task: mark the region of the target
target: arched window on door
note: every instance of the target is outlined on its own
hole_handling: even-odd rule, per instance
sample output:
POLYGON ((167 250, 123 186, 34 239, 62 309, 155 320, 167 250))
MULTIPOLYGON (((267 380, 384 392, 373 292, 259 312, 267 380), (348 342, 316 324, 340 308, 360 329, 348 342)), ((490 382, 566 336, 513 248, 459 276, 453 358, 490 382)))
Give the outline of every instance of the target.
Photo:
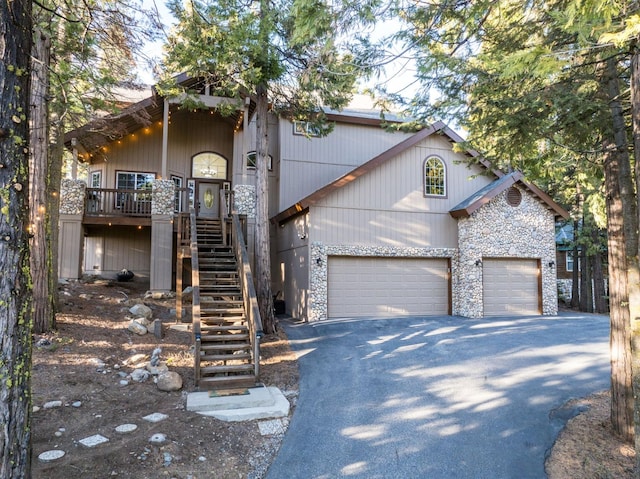
POLYGON ((227 159, 217 153, 211 152, 201 152, 192 157, 192 177, 197 178, 201 178, 225 180, 227 179, 227 159))

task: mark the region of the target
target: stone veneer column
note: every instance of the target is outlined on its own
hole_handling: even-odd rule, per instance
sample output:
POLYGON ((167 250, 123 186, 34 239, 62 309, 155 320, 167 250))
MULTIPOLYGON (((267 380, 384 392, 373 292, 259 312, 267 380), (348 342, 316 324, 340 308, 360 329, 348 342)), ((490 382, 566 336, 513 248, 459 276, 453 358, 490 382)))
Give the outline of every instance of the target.
POLYGON ((152 187, 151 222, 151 247, 150 270, 150 290, 155 291, 170 291, 172 287, 173 267, 173 223, 175 199, 175 183, 171 180, 154 180, 152 187))
POLYGON ((61 180, 60 199, 59 238, 58 264, 59 278, 72 279, 78 279, 82 273, 82 264, 84 245, 84 239, 82 223, 86 185, 84 181, 68 179, 61 180))
POLYGON ((485 257, 494 258, 508 258, 539 259, 542 272, 542 315, 554 315, 558 312, 556 273, 554 267, 549 267, 549 262, 555 262, 555 239, 554 216, 543 205, 525 191, 522 191, 522 200, 519 206, 514 207, 508 204, 506 197, 507 192, 502 193, 476 211, 468 218, 460 219, 458 223, 459 261, 457 288, 453 289, 454 307, 454 314, 474 318, 483 317, 482 265, 474 265, 477 260, 485 257))

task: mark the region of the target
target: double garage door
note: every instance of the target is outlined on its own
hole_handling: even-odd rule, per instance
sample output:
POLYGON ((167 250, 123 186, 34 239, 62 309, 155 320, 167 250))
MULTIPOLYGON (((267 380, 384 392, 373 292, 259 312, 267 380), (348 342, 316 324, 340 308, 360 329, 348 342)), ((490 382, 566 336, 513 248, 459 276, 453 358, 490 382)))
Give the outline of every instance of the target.
MULTIPOLYGON (((421 316, 451 314, 450 264, 447 258, 412 258, 354 257, 330 256, 328 260, 328 318, 367 317, 421 316)), ((483 316, 517 315, 540 315, 540 296, 539 261, 534 259, 501 259, 483 258, 483 316)))
POLYGON ((383 317, 425 315, 450 315, 449 260, 441 258, 334 257, 330 256, 328 262, 328 318, 355 317, 383 317))

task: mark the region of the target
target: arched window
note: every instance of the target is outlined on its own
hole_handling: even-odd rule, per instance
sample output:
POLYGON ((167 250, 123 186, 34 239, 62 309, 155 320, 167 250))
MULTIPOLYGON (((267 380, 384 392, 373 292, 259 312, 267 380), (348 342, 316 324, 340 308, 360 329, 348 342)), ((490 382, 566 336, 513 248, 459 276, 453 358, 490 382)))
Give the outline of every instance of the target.
POLYGON ((425 196, 446 196, 446 169, 443 160, 435 156, 431 156, 426 159, 424 163, 424 192, 425 196))
POLYGON ((197 178, 205 178, 225 180, 227 179, 227 160, 222 156, 216 153, 210 152, 203 152, 192 157, 192 177, 197 178))

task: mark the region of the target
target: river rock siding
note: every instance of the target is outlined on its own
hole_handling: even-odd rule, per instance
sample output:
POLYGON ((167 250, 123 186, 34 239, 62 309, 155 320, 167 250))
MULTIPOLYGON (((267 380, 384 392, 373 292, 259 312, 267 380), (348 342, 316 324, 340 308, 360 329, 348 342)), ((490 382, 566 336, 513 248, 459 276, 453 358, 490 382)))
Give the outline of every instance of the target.
POLYGON ((511 206, 507 200, 507 190, 497 196, 466 218, 458 219, 459 258, 456 270, 458 281, 453 283, 453 314, 473 318, 483 317, 483 293, 482 268, 476 265, 476 261, 485 258, 508 258, 539 259, 541 274, 542 314, 548 315, 558 314, 555 263, 554 214, 533 197, 522 189, 522 202, 517 206, 511 206))

